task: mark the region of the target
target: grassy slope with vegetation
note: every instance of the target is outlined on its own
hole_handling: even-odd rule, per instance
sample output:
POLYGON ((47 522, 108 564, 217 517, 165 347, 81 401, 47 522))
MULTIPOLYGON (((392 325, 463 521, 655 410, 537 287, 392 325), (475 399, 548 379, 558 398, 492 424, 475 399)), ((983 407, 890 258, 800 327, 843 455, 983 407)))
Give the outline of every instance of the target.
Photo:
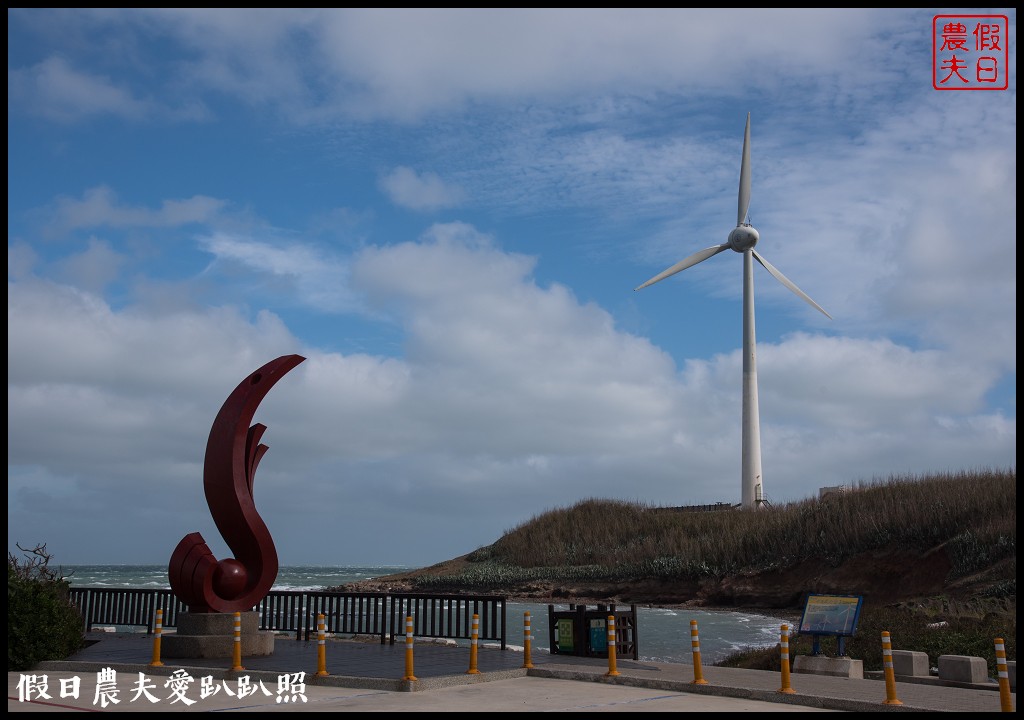
MULTIPOLYGON (((967 654, 993 658, 992 637, 1003 636, 1011 659, 1015 657, 1016 470, 980 472, 901 477, 861 484, 845 492, 751 512, 736 511, 694 512, 619 501, 588 499, 568 508, 548 511, 507 532, 498 541, 460 558, 412 572, 349 586, 353 590, 379 589, 439 592, 485 592, 544 602, 603 601, 799 611, 808 593, 863 595, 864 605, 857 636, 846 645, 849 655, 865 660, 866 669, 881 668, 880 630, 892 632, 894 648, 926 650, 934 662, 940 654, 967 654)), ((769 663, 755 655, 732 662, 769 663)), ((797 637, 794 642, 799 655, 803 639, 797 637)))

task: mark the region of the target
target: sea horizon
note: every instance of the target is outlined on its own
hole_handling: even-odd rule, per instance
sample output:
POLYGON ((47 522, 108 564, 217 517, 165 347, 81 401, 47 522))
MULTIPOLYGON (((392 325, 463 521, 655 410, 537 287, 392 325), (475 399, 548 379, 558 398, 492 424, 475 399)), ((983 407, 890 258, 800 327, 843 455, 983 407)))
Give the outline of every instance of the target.
MULTIPOLYGON (((778 644, 780 625, 787 620, 755 612, 642 606, 637 605, 637 645, 641 661, 692 664, 690 621, 695 619, 700 626, 701 654, 705 662, 714 663, 739 650, 752 647, 769 647, 778 644)), ((412 566, 366 564, 362 565, 315 565, 281 566, 272 590, 291 591, 314 591, 420 568, 412 566)), ((59 566, 73 587, 157 589, 169 589, 167 565, 68 565, 59 566)), ((506 602, 508 649, 523 651, 518 641, 523 637, 526 613, 530 613, 533 645, 537 651, 548 652, 550 648, 548 613, 551 607, 557 610, 567 609, 573 602, 513 602, 506 602)), ((630 603, 614 603, 619 607, 628 607, 630 603)))
MULTIPOLYGON (((271 590, 290 591, 314 591, 358 581, 419 569, 412 566, 367 564, 369 565, 281 565, 271 590)), ((163 589, 169 588, 168 569, 167 564, 102 564, 74 565, 66 564, 58 566, 73 587, 121 587, 163 589)))

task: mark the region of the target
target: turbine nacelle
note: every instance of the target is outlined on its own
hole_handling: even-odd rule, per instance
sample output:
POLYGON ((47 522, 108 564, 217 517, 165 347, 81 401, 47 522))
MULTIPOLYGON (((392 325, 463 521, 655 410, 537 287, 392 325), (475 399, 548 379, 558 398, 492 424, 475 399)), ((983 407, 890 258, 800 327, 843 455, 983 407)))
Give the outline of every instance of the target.
POLYGON ((749 224, 740 224, 729 233, 727 244, 736 252, 741 253, 754 247, 757 243, 759 239, 759 232, 749 224))

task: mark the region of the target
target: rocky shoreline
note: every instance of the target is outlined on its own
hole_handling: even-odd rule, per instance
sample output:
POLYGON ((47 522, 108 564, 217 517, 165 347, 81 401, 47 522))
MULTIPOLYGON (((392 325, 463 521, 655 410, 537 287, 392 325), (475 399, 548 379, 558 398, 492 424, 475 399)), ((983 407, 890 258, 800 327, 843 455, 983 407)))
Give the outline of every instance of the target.
MULTIPOLYGON (((824 561, 805 561, 789 567, 756 572, 741 572, 730 576, 672 580, 654 578, 615 582, 532 581, 500 586, 469 585, 456 578, 464 578, 473 565, 464 556, 423 569, 348 584, 341 589, 352 592, 424 592, 417 579, 431 577, 430 592, 461 594, 467 593, 501 595, 514 602, 545 604, 592 604, 609 603, 671 608, 699 608, 713 610, 741 610, 799 619, 808 594, 860 595, 872 606, 929 603, 934 597, 953 604, 977 604, 986 594, 984 590, 1008 572, 1009 568, 991 567, 988 572, 950 582, 951 560, 945 549, 924 553, 898 549, 856 555, 837 565, 824 561), (454 578, 449 585, 439 582, 441 578, 454 578)), ((1015 599, 1003 598, 996 604, 1015 604, 1015 599)))
MULTIPOLYGON (((556 605, 577 604, 586 605, 609 604, 676 609, 694 609, 730 611, 741 610, 753 613, 771 615, 798 623, 802 607, 754 603, 738 605, 734 603, 716 604, 688 594, 684 588, 675 584, 667 587, 660 583, 610 583, 604 584, 590 583, 573 587, 558 583, 532 583, 526 586, 508 587, 476 587, 469 590, 465 587, 433 588, 432 592, 459 594, 499 595, 505 597, 508 602, 528 604, 552 604, 556 605)), ((347 584, 339 589, 349 592, 424 592, 406 575, 395 575, 347 584)))

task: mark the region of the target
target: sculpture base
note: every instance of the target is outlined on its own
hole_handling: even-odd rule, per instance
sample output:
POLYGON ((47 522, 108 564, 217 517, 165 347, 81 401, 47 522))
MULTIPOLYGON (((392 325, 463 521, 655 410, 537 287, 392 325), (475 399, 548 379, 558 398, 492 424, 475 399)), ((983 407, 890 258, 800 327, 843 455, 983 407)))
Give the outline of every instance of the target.
MULTIPOLYGON (((163 635, 161 639, 161 656, 169 658, 222 658, 229 659, 234 657, 234 613, 212 613, 182 613, 178 615, 176 632, 163 635)), ((272 631, 259 631, 259 617, 257 611, 241 612, 241 655, 245 657, 273 655, 275 635, 272 631)))

